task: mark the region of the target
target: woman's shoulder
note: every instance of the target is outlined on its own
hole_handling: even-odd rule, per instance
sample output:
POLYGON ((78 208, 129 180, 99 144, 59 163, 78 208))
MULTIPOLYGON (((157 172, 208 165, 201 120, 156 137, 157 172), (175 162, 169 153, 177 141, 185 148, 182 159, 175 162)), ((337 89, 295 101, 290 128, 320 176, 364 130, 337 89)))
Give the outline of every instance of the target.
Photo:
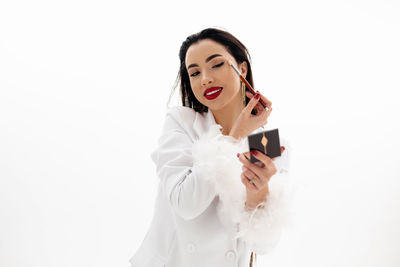
POLYGON ((175 106, 173 107, 168 107, 166 117, 166 124, 173 125, 178 128, 185 131, 186 133, 190 135, 193 140, 197 139, 200 136, 214 123, 211 115, 207 113, 202 114, 196 111, 192 108, 183 106, 175 106))
POLYGON ((168 132, 172 130, 183 130, 187 131, 190 126, 191 122, 192 124, 196 117, 196 112, 192 108, 181 106, 176 106, 172 107, 167 107, 165 115, 164 124, 164 131, 168 132))
POLYGON ((204 120, 205 116, 204 114, 202 115, 201 113, 197 112, 192 108, 184 106, 177 106, 173 107, 168 107, 166 115, 167 119, 172 119, 178 123, 180 125, 185 128, 189 127, 193 127, 194 122, 200 121, 204 120))
POLYGON ((183 106, 175 106, 173 107, 168 107, 167 110, 167 116, 171 116, 176 119, 189 118, 190 120, 190 118, 194 119, 196 115, 196 111, 193 109, 189 107, 183 106))

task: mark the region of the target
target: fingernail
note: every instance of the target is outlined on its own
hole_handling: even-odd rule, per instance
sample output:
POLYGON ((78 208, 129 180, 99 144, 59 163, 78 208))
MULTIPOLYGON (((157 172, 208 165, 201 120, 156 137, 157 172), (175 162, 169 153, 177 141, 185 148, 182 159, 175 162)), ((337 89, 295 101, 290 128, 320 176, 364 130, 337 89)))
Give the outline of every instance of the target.
POLYGON ((237 155, 238 159, 240 155, 238 152, 237 155))
POLYGON ((285 148, 286 147, 282 146, 283 150, 285 150, 285 148))
POLYGON ((260 93, 258 91, 255 96, 256 99, 259 99, 260 97, 260 93))
POLYGON ((257 155, 259 153, 255 150, 253 150, 250 152, 254 155, 257 155))

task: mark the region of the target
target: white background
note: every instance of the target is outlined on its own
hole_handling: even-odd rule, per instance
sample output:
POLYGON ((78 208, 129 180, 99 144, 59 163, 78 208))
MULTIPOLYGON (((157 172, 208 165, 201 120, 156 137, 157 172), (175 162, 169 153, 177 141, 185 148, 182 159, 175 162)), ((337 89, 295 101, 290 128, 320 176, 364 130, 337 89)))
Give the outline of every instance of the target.
MULTIPOLYGON (((384 266, 393 267, 400 265, 400 159, 398 153, 400 146, 399 106, 400 76, 400 2, 395 0, 273 1, 248 4, 244 1, 140 1, 20 1, 2 0, 0 4, 0 267, 129 266, 129 260, 143 239, 152 217, 157 181, 150 153, 156 146, 165 114, 166 105, 178 71, 178 49, 186 37, 207 27, 218 26, 231 32, 247 46, 252 57, 255 87, 272 100, 274 109, 269 121, 278 127, 292 145, 292 175, 301 185, 296 202, 296 223, 283 237, 278 247, 268 255, 259 258, 259 266, 356 267, 384 266)), ((169 106, 179 105, 177 92, 169 106)))

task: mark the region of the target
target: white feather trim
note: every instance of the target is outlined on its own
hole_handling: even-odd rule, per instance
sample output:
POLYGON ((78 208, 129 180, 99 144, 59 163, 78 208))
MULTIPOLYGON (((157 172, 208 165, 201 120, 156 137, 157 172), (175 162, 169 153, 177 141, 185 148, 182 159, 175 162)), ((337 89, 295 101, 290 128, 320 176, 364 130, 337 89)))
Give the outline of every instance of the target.
POLYGON ((209 130, 205 135, 201 136, 199 140, 194 143, 193 150, 193 166, 199 167, 203 168, 202 172, 207 179, 211 180, 220 199, 220 203, 219 208, 221 212, 228 208, 234 204, 238 205, 244 203, 246 195, 245 186, 241 183, 240 176, 242 165, 236 155, 243 152, 247 151, 246 142, 237 140, 230 136, 223 136, 220 130, 221 126, 217 124, 211 126, 209 130))
POLYGON ((222 223, 228 227, 234 225, 238 225, 238 231, 235 238, 240 238, 246 243, 248 248, 258 254, 264 254, 274 248, 279 240, 283 227, 288 225, 290 217, 290 204, 294 192, 287 174, 288 166, 288 152, 290 148, 285 139, 281 144, 286 148, 282 157, 276 158, 274 161, 278 171, 269 182, 269 192, 266 202, 259 204, 265 207, 249 211, 245 208, 246 194, 246 189, 240 179, 242 164, 237 158, 236 154, 248 151, 248 145, 246 137, 240 141, 229 136, 223 136, 220 130, 221 126, 217 124, 211 126, 208 132, 202 136, 194 143, 192 152, 194 168, 201 168, 202 176, 213 184, 220 200, 217 209, 218 215, 222 223))
POLYGON ((237 237, 243 239, 251 250, 258 254, 265 254, 274 248, 277 244, 280 238, 283 229, 290 225, 292 217, 291 204, 294 194, 294 189, 289 180, 289 176, 285 174, 275 174, 269 182, 269 193, 265 202, 259 204, 257 208, 249 212, 246 208, 241 209, 240 230, 237 237))

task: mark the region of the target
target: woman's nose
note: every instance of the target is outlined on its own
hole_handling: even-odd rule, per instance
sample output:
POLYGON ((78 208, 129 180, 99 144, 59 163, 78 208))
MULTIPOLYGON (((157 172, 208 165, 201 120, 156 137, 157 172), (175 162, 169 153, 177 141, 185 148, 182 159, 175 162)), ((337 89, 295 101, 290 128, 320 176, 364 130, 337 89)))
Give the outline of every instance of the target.
POLYGON ((208 84, 211 84, 213 82, 213 78, 205 72, 203 72, 202 77, 202 85, 205 86, 208 84))

